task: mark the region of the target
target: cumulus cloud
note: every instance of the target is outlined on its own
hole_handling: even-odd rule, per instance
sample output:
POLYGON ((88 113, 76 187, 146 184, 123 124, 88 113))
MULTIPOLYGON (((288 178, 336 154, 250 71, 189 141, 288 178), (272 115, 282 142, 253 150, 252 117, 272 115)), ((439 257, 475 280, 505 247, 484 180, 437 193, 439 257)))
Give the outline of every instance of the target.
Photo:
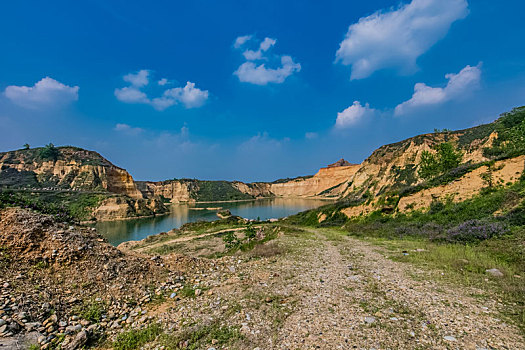
POLYGON ((376 71, 385 68, 396 68, 405 73, 416 71, 416 59, 447 34, 452 23, 467 16, 468 12, 468 4, 466 0, 413 0, 409 3, 386 11, 379 11, 369 16, 360 18, 358 22, 351 25, 336 54, 336 62, 340 62, 345 65, 351 65, 351 79, 361 79, 369 76, 376 71))
POLYGON ((238 77, 241 82, 246 82, 258 85, 265 85, 269 83, 283 83, 286 78, 295 72, 299 72, 301 70, 301 66, 299 63, 295 63, 290 56, 281 56, 281 67, 275 69, 271 68, 267 68, 264 64, 257 65, 252 62, 245 62, 233 73, 238 76, 238 77))
POLYGON ((164 91, 164 97, 173 99, 173 100, 182 102, 187 108, 194 108, 202 106, 208 98, 208 91, 204 91, 196 88, 194 83, 188 81, 184 88, 174 88, 164 91))
POLYGON ((375 112, 375 110, 371 108, 367 102, 363 107, 359 101, 354 101, 354 103, 343 111, 338 113, 335 126, 340 129, 347 128, 352 126, 356 124, 365 117, 373 115, 375 112))
POLYGON ((35 109, 43 107, 53 107, 62 106, 78 100, 78 93, 79 87, 77 86, 72 87, 59 82, 49 77, 45 77, 30 87, 26 86, 7 86, 4 92, 5 96, 14 103, 23 107, 35 109))
POLYGON ((130 125, 122 123, 117 123, 115 126, 114 130, 120 132, 131 135, 136 135, 141 133, 142 131, 143 133, 143 129, 136 127, 131 127, 130 125))
POLYGON ((243 56, 248 60, 258 60, 263 59, 263 54, 276 44, 276 40, 271 38, 266 37, 260 44, 258 50, 256 51, 250 50, 246 50, 243 52, 243 56))
MULTIPOLYGON (((186 86, 168 89, 163 92, 160 97, 151 98, 141 89, 147 87, 149 83, 148 74, 149 76, 149 70, 142 70, 136 73, 131 73, 123 77, 126 82, 130 83, 130 86, 115 89, 114 94, 119 101, 126 103, 130 103, 147 104, 152 106, 157 110, 162 111, 172 106, 180 103, 187 109, 200 107, 205 103, 209 96, 209 92, 195 87, 195 83, 187 82, 186 86)), ((158 85, 163 86, 169 82, 165 77, 157 82, 158 85)))
POLYGON ((136 73, 130 73, 124 76, 123 79, 124 81, 128 82, 133 86, 139 88, 148 85, 149 81, 149 70, 141 70, 136 73))
POLYGON ((414 87, 414 92, 411 99, 400 104, 395 109, 395 115, 403 115, 419 107, 440 104, 459 97, 465 93, 479 86, 481 74, 481 63, 476 66, 472 66, 468 65, 456 74, 451 73, 444 76, 448 81, 447 85, 443 88, 439 87, 431 87, 423 83, 417 83, 414 87))
MULTIPOLYGON (((257 50, 245 49, 242 53, 246 60, 233 74, 237 76, 241 82, 245 82, 260 85, 265 85, 269 83, 283 83, 285 79, 294 73, 301 71, 301 65, 294 62, 291 56, 287 55, 276 55, 270 56, 268 51, 276 44, 276 39, 266 37, 259 45, 257 50), (261 61, 280 61, 280 66, 273 68, 267 67, 266 63, 255 63, 261 61)), ((251 35, 236 38, 234 45, 235 48, 239 49, 252 39, 251 35)))

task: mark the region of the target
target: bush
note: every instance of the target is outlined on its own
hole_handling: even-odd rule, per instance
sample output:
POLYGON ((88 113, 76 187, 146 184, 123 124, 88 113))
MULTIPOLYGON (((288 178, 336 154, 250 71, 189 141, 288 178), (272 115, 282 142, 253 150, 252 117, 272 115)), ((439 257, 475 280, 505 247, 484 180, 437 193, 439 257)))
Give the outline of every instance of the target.
POLYGON ((502 114, 500 119, 498 119, 496 129, 498 136, 493 142, 492 147, 486 148, 482 151, 486 157, 499 159, 503 158, 514 157, 525 154, 525 107, 514 108, 511 112, 502 114))
POLYGON ((223 239, 226 249, 233 249, 238 247, 241 243, 241 242, 236 236, 234 231, 229 231, 224 234, 223 239))
POLYGON ((251 222, 245 230, 244 229, 245 237, 248 241, 250 241, 256 238, 257 233, 255 229, 253 227, 251 222))
POLYGON ((57 161, 59 154, 59 150, 51 143, 50 143, 40 150, 39 155, 42 159, 46 160, 50 160, 57 161))
POLYGON ((449 242, 457 242, 464 243, 482 241, 493 237, 497 237, 505 234, 508 232, 508 228, 504 224, 497 222, 486 222, 474 219, 472 220, 468 220, 448 230, 447 231, 445 239, 449 242))

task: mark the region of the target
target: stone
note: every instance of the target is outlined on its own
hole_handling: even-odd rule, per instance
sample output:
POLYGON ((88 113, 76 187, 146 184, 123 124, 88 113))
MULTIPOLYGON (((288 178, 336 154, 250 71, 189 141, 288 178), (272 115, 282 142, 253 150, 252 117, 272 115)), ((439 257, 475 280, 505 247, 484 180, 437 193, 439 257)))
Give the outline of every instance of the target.
POLYGON ((170 298, 172 299, 177 295, 174 291, 172 294, 171 292, 170 298))
POLYGON ((487 269, 485 272, 495 277, 503 277, 503 273, 498 269, 494 268, 492 269, 487 269))
POLYGON ((80 348, 87 342, 88 336, 87 332, 85 331, 80 331, 75 337, 67 346, 62 349, 65 350, 75 350, 80 348))
POLYGON ((195 296, 198 296, 202 294, 202 290, 200 289, 196 289, 195 292, 195 296))
POLYGON ((81 330, 82 328, 82 326, 80 325, 76 325, 74 326, 67 326, 65 330, 66 333, 75 333, 81 330))
POLYGON ((456 338, 452 336, 445 336, 444 339, 448 341, 456 341, 456 338))
POLYGON ((364 318, 365 323, 372 324, 376 322, 376 318, 372 316, 368 316, 364 318))

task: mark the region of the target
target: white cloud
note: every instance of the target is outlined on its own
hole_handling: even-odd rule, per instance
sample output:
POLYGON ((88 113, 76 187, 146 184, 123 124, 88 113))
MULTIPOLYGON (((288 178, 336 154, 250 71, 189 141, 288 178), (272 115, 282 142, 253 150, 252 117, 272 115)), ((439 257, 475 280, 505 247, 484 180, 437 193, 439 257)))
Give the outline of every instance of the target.
POLYGON ((417 58, 424 53, 439 40, 445 36, 454 21, 464 18, 468 13, 468 4, 466 0, 412 0, 412 2, 388 11, 379 11, 369 16, 360 18, 358 22, 351 25, 336 54, 336 62, 340 62, 345 65, 352 65, 351 79, 361 79, 369 76, 376 71, 385 68, 396 68, 405 73, 412 72, 417 69, 416 62, 417 58))
POLYGON ((202 106, 208 98, 208 91, 204 91, 197 88, 195 88, 195 83, 188 82, 184 88, 174 88, 164 91, 164 97, 171 98, 176 101, 180 101, 187 108, 194 108, 202 106))
POLYGON ((274 69, 268 68, 263 64, 257 65, 252 62, 245 62, 233 73, 238 76, 238 77, 241 82, 246 82, 258 85, 265 85, 269 83, 283 83, 286 78, 295 72, 299 72, 301 69, 301 64, 293 62, 293 59, 289 56, 281 56, 281 67, 274 69))
POLYGON ((145 86, 149 84, 149 70, 141 70, 136 73, 130 73, 124 76, 123 79, 124 81, 128 82, 133 86, 139 88, 145 86))
MULTIPOLYGON (((149 70, 142 70, 135 74, 131 73, 125 76, 124 80, 132 84, 128 87, 118 88, 113 92, 119 101, 127 103, 132 103, 147 104, 152 106, 157 110, 162 111, 176 104, 181 103, 187 109, 200 107, 205 103, 208 98, 209 94, 208 90, 203 90, 196 88, 194 83, 188 81, 185 87, 178 87, 165 90, 160 97, 149 98, 147 94, 140 89, 149 85, 148 74, 149 70)), ((158 85, 163 86, 170 82, 165 77, 157 82, 158 85)))
POLYGON ((271 38, 266 37, 260 44, 260 45, 257 51, 250 50, 246 50, 243 52, 243 56, 248 60, 258 60, 263 59, 263 53, 269 50, 270 48, 276 44, 276 40, 271 38))
POLYGON ((237 37, 234 43, 234 48, 238 49, 239 48, 252 38, 252 35, 244 35, 246 36, 241 36, 237 37))
POLYGON ((405 114, 418 107, 439 104, 459 97, 465 93, 479 86, 481 74, 481 63, 476 66, 470 66, 468 65, 457 74, 446 74, 445 78, 449 80, 445 88, 437 87, 430 87, 423 83, 415 83, 414 92, 411 99, 400 104, 395 109, 395 115, 400 115, 405 114))
POLYGON ((122 123, 117 123, 115 126, 114 130, 116 131, 125 133, 131 135, 136 135, 144 131, 143 130, 143 129, 136 127, 131 127, 130 125, 122 123))
POLYGON ((4 92, 5 96, 14 103, 23 107, 36 109, 42 107, 54 107, 64 105, 78 100, 78 86, 71 87, 57 81, 49 77, 45 77, 31 87, 25 86, 7 86, 4 92))
MULTIPOLYGON (((245 82, 260 85, 265 85, 269 83, 283 83, 286 78, 296 72, 301 71, 301 65, 294 62, 290 55, 276 55, 270 56, 268 52, 276 43, 276 39, 266 37, 259 45, 257 50, 246 49, 242 53, 246 61, 238 67, 238 68, 233 74, 237 76, 241 82, 245 82), (270 58, 273 61, 280 61, 280 66, 273 68, 267 67, 266 63, 256 63, 252 61, 270 61, 270 58)), ((235 42, 234 47, 238 49, 253 38, 250 34, 249 36, 238 37, 235 42)))
POLYGON ((115 90, 115 95, 119 101, 127 103, 143 103, 147 104, 151 102, 150 101, 145 93, 141 91, 134 87, 125 87, 115 90))
POLYGON ((354 101, 353 105, 350 106, 341 112, 338 112, 335 127, 341 129, 350 127, 358 123, 362 119, 375 113, 375 110, 371 108, 367 102, 363 107, 359 101, 354 101))
POLYGON ((306 132, 305 134, 305 138, 308 139, 316 139, 318 136, 319 135, 315 132, 306 132))

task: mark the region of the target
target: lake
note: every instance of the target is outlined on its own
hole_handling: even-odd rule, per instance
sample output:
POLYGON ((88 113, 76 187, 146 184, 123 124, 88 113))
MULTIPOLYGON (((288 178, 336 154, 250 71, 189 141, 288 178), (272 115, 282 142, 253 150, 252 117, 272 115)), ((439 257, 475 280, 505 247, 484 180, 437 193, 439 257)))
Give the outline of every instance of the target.
POLYGON ((193 205, 181 204, 177 204, 171 205, 171 210, 169 214, 153 217, 125 220, 102 222, 98 222, 95 226, 98 232, 108 239, 109 242, 115 246, 123 242, 133 240, 141 240, 151 235, 169 231, 174 228, 178 228, 184 224, 190 222, 203 221, 212 221, 218 219, 215 210, 196 210, 191 208, 213 208, 220 207, 230 210, 232 214, 249 219, 256 219, 265 220, 273 218, 280 218, 295 214, 299 212, 318 207, 329 203, 331 201, 311 199, 294 199, 272 198, 241 202, 215 203, 201 203, 193 205))

